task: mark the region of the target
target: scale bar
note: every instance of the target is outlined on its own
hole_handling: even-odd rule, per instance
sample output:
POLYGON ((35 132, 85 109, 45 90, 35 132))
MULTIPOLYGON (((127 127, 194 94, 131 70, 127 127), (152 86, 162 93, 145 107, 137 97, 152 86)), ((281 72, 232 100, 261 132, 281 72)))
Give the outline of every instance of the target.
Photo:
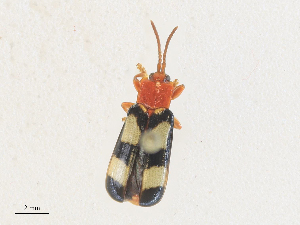
POLYGON ((48 213, 14 213, 17 214, 50 214, 48 213))

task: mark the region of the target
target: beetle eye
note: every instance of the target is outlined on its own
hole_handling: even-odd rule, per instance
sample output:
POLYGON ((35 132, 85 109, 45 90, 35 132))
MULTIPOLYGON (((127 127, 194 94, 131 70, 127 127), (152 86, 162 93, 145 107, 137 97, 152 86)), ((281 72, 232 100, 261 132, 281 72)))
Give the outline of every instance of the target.
POLYGON ((153 78, 154 73, 151 73, 149 76, 149 80, 152 80, 153 78))
POLYGON ((170 80, 170 76, 166 74, 165 77, 165 79, 164 80, 169 82, 170 80))

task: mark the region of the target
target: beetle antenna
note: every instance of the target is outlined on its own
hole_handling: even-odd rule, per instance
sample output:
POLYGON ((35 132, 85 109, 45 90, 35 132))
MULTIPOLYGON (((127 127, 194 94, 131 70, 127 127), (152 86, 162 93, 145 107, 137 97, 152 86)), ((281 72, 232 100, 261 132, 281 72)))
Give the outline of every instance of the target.
POLYGON ((159 36, 155 26, 152 20, 151 19, 151 24, 155 34, 157 40, 158 48, 158 56, 159 58, 157 66, 157 72, 160 72, 161 71, 162 63, 161 47, 159 36))
POLYGON ((166 43, 164 52, 163 56, 162 71, 161 69, 162 73, 165 73, 166 61, 166 55, 169 43, 172 37, 176 30, 177 30, 178 26, 176 26, 172 31, 168 38, 166 43))

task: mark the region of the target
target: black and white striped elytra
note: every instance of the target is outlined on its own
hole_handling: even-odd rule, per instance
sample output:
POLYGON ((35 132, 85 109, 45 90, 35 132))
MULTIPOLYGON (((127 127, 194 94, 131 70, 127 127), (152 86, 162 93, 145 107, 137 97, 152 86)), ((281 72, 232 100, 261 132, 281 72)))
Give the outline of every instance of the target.
POLYGON ((150 206, 154 205, 160 201, 165 191, 168 175, 173 134, 174 117, 172 112, 168 109, 163 108, 155 109, 150 118, 147 110, 142 104, 135 104, 129 109, 126 120, 121 131, 111 158, 107 172, 106 181, 106 189, 110 196, 115 200, 121 202, 128 201, 141 206, 150 206))

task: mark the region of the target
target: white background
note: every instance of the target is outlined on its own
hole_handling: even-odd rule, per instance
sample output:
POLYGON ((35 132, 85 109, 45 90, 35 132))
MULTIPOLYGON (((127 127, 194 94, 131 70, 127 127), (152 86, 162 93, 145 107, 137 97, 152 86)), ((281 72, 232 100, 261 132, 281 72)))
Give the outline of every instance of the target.
POLYGON ((296 1, 141 1, 22 1, 2 0, 0 7, 0 224, 226 224, 299 224, 300 218, 300 152, 300 62, 300 3, 296 1), (156 71, 157 55, 156 40, 150 24, 150 18, 155 22, 163 46, 172 29, 179 26, 168 48, 166 73, 185 84, 186 88, 180 97, 172 102, 171 109, 183 126, 182 130, 175 129, 168 185, 165 195, 159 204, 150 208, 137 207, 128 203, 117 203, 107 195, 104 184, 107 167, 122 124, 121 118, 127 116, 120 106, 123 101, 136 102, 136 92, 132 83, 133 76, 139 72, 134 65, 141 62, 149 74, 156 71), (30 212, 32 206, 41 207, 40 212, 49 212, 49 215, 15 215, 14 212, 30 212))

